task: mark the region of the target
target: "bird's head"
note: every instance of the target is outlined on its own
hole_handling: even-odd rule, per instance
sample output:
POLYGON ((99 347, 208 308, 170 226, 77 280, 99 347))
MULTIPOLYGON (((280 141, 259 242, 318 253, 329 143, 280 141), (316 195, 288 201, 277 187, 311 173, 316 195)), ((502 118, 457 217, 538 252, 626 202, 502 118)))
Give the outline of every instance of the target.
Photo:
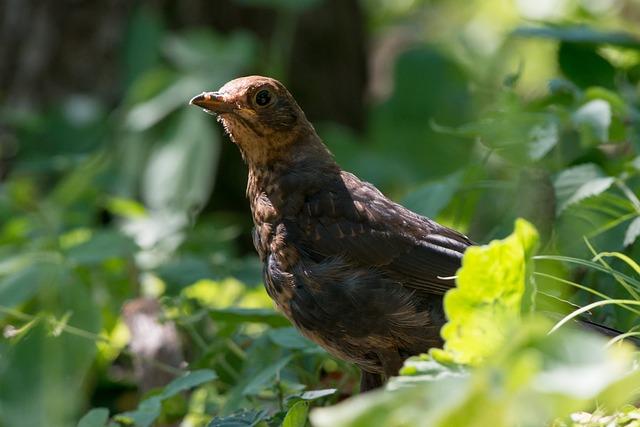
POLYGON ((315 135, 313 128, 307 120, 303 112, 286 88, 275 79, 259 76, 250 76, 231 80, 215 92, 204 92, 192 98, 189 103, 200 107, 207 112, 217 115, 230 137, 240 148, 246 160, 253 164, 266 162, 283 152, 305 137, 315 135))

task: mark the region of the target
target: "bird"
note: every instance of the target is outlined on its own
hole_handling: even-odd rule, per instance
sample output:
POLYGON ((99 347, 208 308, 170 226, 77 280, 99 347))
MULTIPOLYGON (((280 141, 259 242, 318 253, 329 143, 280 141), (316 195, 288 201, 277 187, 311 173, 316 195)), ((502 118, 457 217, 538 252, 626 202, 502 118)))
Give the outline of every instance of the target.
POLYGON ((247 194, 253 218, 253 243, 262 263, 265 288, 277 307, 303 335, 318 344, 335 357, 356 364, 361 370, 360 391, 365 392, 382 386, 388 378, 397 375, 406 358, 443 345, 440 330, 446 320, 442 303, 444 294, 456 284, 454 278, 466 249, 474 244, 467 236, 408 209, 384 196, 375 186, 342 169, 285 86, 275 79, 261 76, 248 76, 229 81, 217 91, 200 93, 189 102, 216 116, 233 143, 237 145, 248 168, 247 194))

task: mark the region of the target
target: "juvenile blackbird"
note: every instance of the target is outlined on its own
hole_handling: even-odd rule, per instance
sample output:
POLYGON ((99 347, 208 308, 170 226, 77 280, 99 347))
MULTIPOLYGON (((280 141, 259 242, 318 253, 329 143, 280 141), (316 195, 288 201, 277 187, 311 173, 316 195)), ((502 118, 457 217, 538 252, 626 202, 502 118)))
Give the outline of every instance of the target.
POLYGON ((266 290, 278 307, 304 335, 319 344, 334 356, 357 364, 362 369, 361 392, 380 386, 387 377, 397 374, 405 358, 442 344, 439 331, 445 320, 442 305, 442 295, 455 284, 452 277, 460 266, 462 254, 472 243, 466 236, 415 213, 388 199, 372 185, 341 169, 287 89, 273 78, 251 76, 232 80, 216 92, 205 92, 194 97, 190 102, 217 116, 232 140, 239 148, 249 168, 247 192, 254 221, 253 242, 262 262, 266 290))

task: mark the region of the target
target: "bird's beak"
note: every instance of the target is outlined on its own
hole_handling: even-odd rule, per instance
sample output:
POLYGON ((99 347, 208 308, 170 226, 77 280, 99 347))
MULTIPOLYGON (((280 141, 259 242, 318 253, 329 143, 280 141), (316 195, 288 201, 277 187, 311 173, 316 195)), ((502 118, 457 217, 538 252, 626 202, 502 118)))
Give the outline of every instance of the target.
POLYGON ((190 104, 198 106, 210 112, 217 113, 228 113, 233 112, 236 108, 235 104, 226 101, 223 95, 218 92, 204 92, 198 95, 197 95, 190 100, 190 104))

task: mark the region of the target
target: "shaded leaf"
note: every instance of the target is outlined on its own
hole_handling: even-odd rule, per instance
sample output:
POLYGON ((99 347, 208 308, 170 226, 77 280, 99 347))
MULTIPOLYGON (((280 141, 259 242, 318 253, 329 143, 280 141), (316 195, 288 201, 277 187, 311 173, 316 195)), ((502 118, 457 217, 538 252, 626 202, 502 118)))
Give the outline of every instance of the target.
POLYGON ((599 31, 587 26, 553 26, 550 25, 542 27, 521 27, 516 29, 512 34, 523 37, 532 37, 549 38, 568 42, 590 44, 607 44, 625 47, 640 48, 640 39, 630 33, 622 32, 599 31))
POLYGON ((598 53, 595 46, 575 43, 562 42, 558 51, 558 61, 560 68, 565 76, 579 87, 584 88, 592 86, 613 87, 614 85, 615 69, 605 58, 598 53))
POLYGON ((60 283, 62 276, 66 271, 63 266, 56 264, 45 262, 35 262, 34 264, 16 272, 0 278, 0 305, 7 307, 12 307, 22 303, 28 300, 33 296, 42 288, 55 289, 60 283))
POLYGON ((268 331, 269 338, 276 344, 282 347, 292 349, 302 349, 315 346, 316 345, 304 337, 293 327, 287 328, 279 328, 268 331))
POLYGON ((410 192, 401 203, 409 209, 424 216, 432 218, 436 217, 448 204, 460 186, 462 179, 462 174, 458 172, 439 180, 429 182, 410 192))
POLYGON ((288 355, 278 360, 274 363, 265 367, 259 372, 254 377, 243 389, 243 395, 254 395, 260 392, 266 387, 271 387, 276 376, 292 359, 292 355, 288 355))
POLYGON ((138 249, 133 240, 119 232, 111 230, 105 230, 94 233, 88 241, 79 244, 68 249, 66 255, 70 261, 80 264, 95 264, 113 258, 124 258, 132 256, 138 249))
POLYGON ((297 11, 300 11, 313 6, 317 4, 323 0, 235 0, 237 3, 246 5, 268 7, 273 7, 285 9, 289 9, 297 11))
POLYGON ((109 412, 108 408, 94 408, 82 417, 78 423, 77 427, 104 427, 108 420, 109 412))
POLYGON ((210 316, 213 320, 219 321, 239 323, 249 322, 260 323, 264 323, 274 327, 283 326, 289 326, 290 322, 285 317, 273 310, 269 309, 257 309, 232 307, 230 308, 213 310, 209 310, 210 316))
POLYGON ((162 406, 162 401, 184 391, 210 381, 216 379, 217 375, 212 370, 200 370, 189 372, 174 380, 165 387, 160 394, 152 396, 142 401, 136 410, 127 412, 117 415, 114 419, 119 422, 133 424, 137 427, 149 427, 161 413, 162 406))
POLYGON ((202 370, 192 371, 174 380, 166 386, 160 396, 164 399, 171 397, 181 392, 197 386, 206 382, 215 380, 217 376, 215 372, 211 370, 204 369, 202 370))
POLYGON ((262 410, 241 410, 230 415, 221 417, 215 417, 208 425, 208 427, 253 427, 257 425, 262 421, 268 418, 266 411, 262 410))

